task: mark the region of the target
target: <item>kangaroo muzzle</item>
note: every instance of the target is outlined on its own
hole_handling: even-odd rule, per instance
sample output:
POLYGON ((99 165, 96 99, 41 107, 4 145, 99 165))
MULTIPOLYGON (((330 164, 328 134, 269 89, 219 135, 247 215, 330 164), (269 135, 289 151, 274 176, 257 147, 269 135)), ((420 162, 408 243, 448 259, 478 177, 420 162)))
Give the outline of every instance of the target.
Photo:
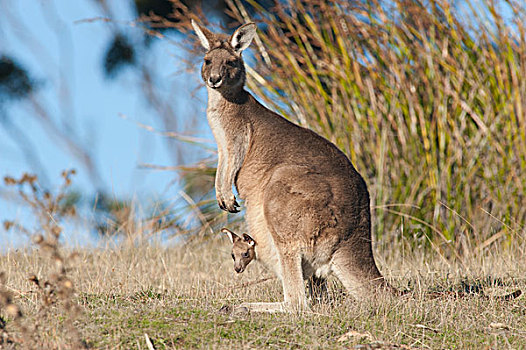
POLYGON ((212 88, 217 88, 221 86, 222 82, 222 77, 219 75, 210 75, 210 76, 208 80, 208 85, 212 88))

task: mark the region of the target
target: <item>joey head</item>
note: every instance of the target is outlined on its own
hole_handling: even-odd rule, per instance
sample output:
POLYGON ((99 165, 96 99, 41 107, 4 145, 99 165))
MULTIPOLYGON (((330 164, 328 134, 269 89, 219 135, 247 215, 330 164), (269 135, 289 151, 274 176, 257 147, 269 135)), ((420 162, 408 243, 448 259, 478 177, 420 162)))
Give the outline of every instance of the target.
POLYGON ((234 270, 238 273, 242 273, 250 262, 255 259, 256 255, 255 251, 255 247, 256 243, 248 234, 244 233, 241 237, 226 228, 224 228, 220 231, 227 234, 232 244, 232 251, 231 255, 234 262, 234 270))

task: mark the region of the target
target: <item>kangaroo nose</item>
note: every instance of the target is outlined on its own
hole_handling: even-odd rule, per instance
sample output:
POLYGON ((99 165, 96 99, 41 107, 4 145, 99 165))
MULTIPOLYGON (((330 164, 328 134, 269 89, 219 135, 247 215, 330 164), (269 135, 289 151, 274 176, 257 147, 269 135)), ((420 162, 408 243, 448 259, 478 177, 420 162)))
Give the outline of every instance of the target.
POLYGON ((239 266, 236 266, 235 269, 236 272, 239 273, 243 272, 243 268, 239 266))
POLYGON ((218 87, 221 83, 222 79, 220 75, 211 75, 209 78, 209 83, 214 87, 218 87))

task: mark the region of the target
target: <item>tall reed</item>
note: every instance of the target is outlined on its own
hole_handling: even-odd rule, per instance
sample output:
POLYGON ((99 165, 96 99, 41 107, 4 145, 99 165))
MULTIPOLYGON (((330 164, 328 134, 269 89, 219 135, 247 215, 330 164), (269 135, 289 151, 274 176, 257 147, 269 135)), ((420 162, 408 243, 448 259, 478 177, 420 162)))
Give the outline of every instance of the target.
POLYGON ((346 153, 369 184, 376 221, 375 234, 388 240, 402 236, 424 240, 446 256, 455 256, 504 244, 512 245, 517 238, 524 239, 526 214, 526 4, 518 1, 467 0, 459 7, 448 1, 436 0, 427 1, 407 0, 357 2, 308 0, 292 0, 268 10, 251 0, 250 4, 258 13, 250 19, 241 2, 230 2, 231 14, 240 22, 259 21, 259 37, 252 49, 257 66, 249 71, 248 86, 269 106, 302 125, 313 129, 332 141, 346 153))

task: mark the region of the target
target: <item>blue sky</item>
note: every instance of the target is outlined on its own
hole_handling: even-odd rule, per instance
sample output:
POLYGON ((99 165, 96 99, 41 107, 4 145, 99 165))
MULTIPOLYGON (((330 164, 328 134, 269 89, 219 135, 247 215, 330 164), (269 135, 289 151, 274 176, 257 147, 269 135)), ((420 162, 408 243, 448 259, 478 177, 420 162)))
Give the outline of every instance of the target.
MULTIPOLYGON (((162 131, 166 126, 159 124, 158 112, 146 102, 140 86, 140 78, 135 70, 127 69, 114 80, 105 79, 102 69, 103 56, 116 27, 138 38, 137 31, 126 24, 133 16, 127 0, 111 1, 113 24, 100 21, 88 22, 80 21, 103 15, 95 0, 53 0, 38 2, 32 0, 0 1, 0 55, 14 56, 29 71, 40 85, 36 98, 55 119, 66 118, 77 131, 82 144, 93 151, 106 191, 118 197, 151 200, 162 196, 169 199, 177 196, 177 185, 171 184, 176 175, 172 172, 141 169, 140 164, 174 165, 175 161, 192 162, 207 155, 197 149, 174 141, 169 146, 163 137, 139 128, 134 121, 151 125, 162 131), (174 147, 183 147, 182 157, 175 159, 167 147, 174 147), (63 91, 64 81, 71 98, 71 107, 66 106, 63 91)), ((182 60, 189 58, 169 40, 156 40, 149 50, 146 59, 154 74, 154 87, 176 115, 171 131, 212 139, 205 118, 205 92, 200 87, 200 78, 197 72, 182 73, 186 67, 182 60)), ((42 163, 53 187, 60 183, 60 173, 63 169, 76 168, 79 173, 74 180, 74 187, 90 192, 95 190, 82 166, 68 150, 67 146, 43 131, 38 119, 24 102, 10 103, 6 110, 8 117, 24 130, 38 151, 37 155, 42 163)), ((20 176, 25 171, 34 172, 17 146, 0 127, 0 175, 20 176)), ((17 218, 22 220, 27 213, 19 206, 0 197, 0 221, 17 218)), ((0 238, 11 240, 0 228, 0 238)))

